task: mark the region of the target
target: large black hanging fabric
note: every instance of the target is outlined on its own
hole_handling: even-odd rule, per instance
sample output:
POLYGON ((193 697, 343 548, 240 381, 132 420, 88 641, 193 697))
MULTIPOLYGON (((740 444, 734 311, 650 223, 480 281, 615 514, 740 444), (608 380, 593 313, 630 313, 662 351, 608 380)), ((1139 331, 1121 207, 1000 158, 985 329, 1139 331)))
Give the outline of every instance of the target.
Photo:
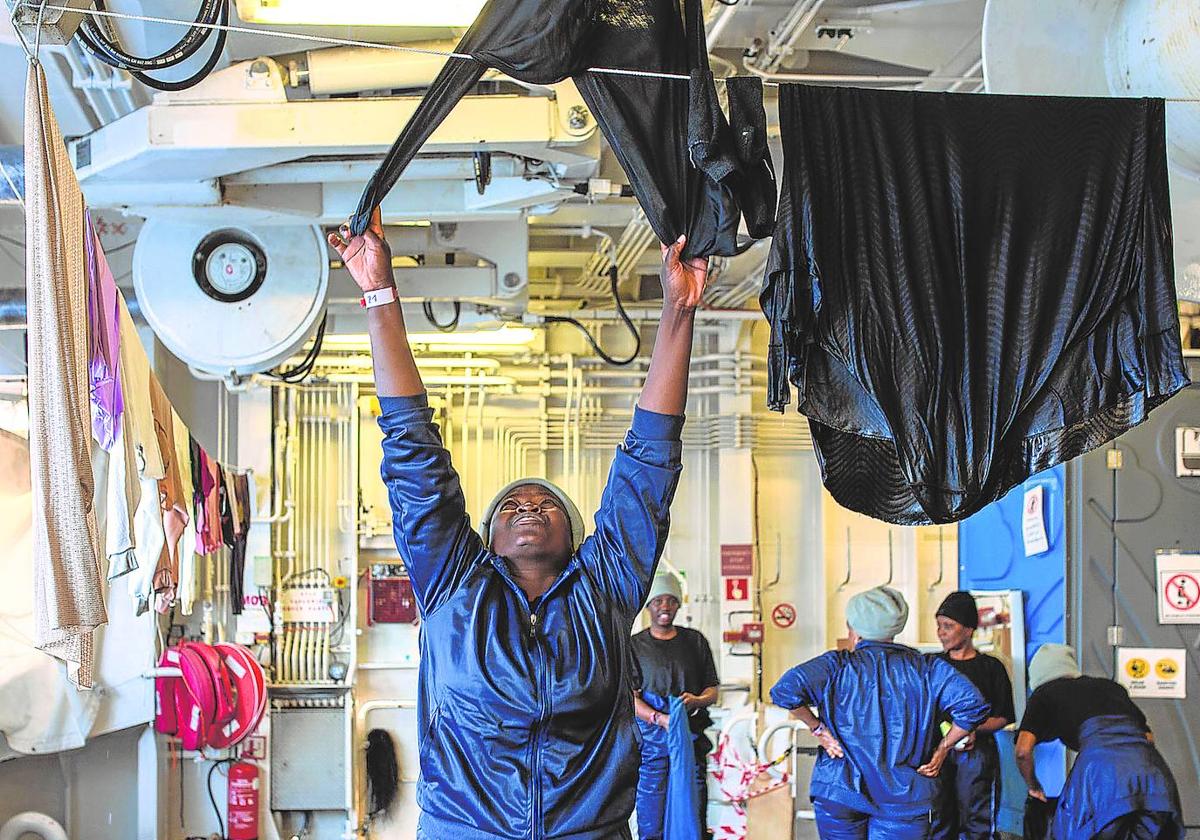
POLYGON ((770 325, 768 404, 781 411, 796 388, 798 408, 807 416, 826 486, 839 504, 899 524, 947 523, 969 516, 1033 474, 1093 449, 1145 420, 1150 410, 1187 385, 1174 290, 1163 100, 938 94, 784 85, 779 103, 785 156, 779 212, 761 305, 770 325))
POLYGON ((496 68, 523 82, 550 85, 571 76, 621 164, 653 230, 664 243, 688 235, 684 257, 735 254, 771 232, 776 198, 775 178, 767 143, 761 81, 753 77, 726 79, 730 116, 723 114, 708 61, 700 0, 684 0, 682 17, 677 0, 489 0, 455 51, 472 58, 450 58, 368 184, 351 221, 352 234, 365 231, 371 215, 457 101, 474 87, 488 68, 496 68), (671 74, 688 79, 586 72, 589 66, 671 74), (739 237, 738 228, 744 216, 749 238, 739 237))

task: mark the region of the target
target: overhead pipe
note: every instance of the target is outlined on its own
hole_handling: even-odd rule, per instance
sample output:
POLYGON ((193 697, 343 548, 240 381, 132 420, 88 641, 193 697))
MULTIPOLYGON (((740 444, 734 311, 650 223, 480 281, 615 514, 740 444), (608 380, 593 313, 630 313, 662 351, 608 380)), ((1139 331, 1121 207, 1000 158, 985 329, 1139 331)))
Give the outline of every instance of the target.
POLYGON ((317 96, 353 93, 376 90, 416 89, 429 87, 449 58, 443 53, 455 52, 456 42, 449 40, 410 42, 404 46, 427 50, 430 54, 382 50, 372 47, 332 47, 308 51, 295 55, 276 57, 276 61, 285 68, 287 86, 294 88, 306 86, 317 96))
POLYGON ((769 32, 769 39, 765 49, 749 59, 746 63, 747 68, 757 73, 775 71, 794 51, 795 45, 818 14, 825 0, 797 0, 788 12, 769 32))
POLYGON ((706 44, 708 51, 712 51, 737 12, 744 6, 750 4, 751 0, 742 0, 742 2, 722 4, 720 11, 707 29, 706 36, 706 44))
POLYGON ((762 71, 748 62, 743 65, 747 71, 768 82, 781 83, 820 83, 850 85, 862 85, 875 84, 887 86, 915 85, 927 82, 950 83, 984 83, 983 76, 954 75, 946 76, 922 75, 829 74, 807 73, 798 72, 786 73, 762 71))
MULTIPOLYGON (((24 287, 0 289, 0 329, 26 329, 28 325, 28 314, 26 297, 24 287)), ((132 319, 140 326, 145 326, 146 322, 135 295, 130 291, 124 293, 126 305, 132 319)), ((0 190, 7 190, 7 185, 0 178, 0 190)))
MULTIPOLYGON (((425 53, 381 50, 375 47, 356 47, 340 46, 275 57, 280 66, 286 68, 287 86, 294 88, 305 86, 315 95, 330 95, 380 90, 424 89, 429 87, 449 58, 446 54, 456 51, 457 42, 448 40, 406 42, 407 47, 429 51, 425 53)), ((502 79, 539 96, 551 96, 555 93, 552 87, 524 82, 490 68, 483 75, 484 80, 502 79)))

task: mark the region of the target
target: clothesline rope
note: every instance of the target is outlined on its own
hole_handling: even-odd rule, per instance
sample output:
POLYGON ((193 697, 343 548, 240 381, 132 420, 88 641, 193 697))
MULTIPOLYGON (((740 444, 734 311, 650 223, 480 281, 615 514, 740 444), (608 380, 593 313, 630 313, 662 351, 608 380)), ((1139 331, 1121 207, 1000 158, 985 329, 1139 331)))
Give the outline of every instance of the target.
MULTIPOLYGON (((23 0, 16 7, 79 13, 125 20, 191 27, 268 37, 299 40, 333 46, 349 46, 434 56, 465 60, 474 60, 471 55, 412 46, 374 42, 228 24, 211 23, 93 9, 83 10, 43 2, 35 6, 28 0, 23 0)), ((688 81, 689 75, 635 69, 591 67, 584 72, 636 77, 657 78, 688 81)), ((917 82, 983 82, 981 77, 941 76, 920 76, 917 82)), ((1162 97, 1166 102, 1200 103, 1200 97, 1162 97)), ((856 79, 894 83, 895 76, 871 77, 859 74, 856 79)), ((779 87, 781 82, 764 80, 766 86, 779 87)), ((715 81, 725 81, 720 76, 715 81)))

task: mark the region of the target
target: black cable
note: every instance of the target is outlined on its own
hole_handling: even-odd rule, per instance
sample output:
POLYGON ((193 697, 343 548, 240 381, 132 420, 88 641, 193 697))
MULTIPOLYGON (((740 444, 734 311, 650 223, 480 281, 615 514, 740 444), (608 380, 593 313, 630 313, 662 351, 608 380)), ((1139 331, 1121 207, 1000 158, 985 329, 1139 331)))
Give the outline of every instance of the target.
POLYGON ((455 331, 459 324, 461 313, 461 304, 458 300, 453 302, 454 310, 454 314, 452 318, 449 322, 444 323, 438 322, 433 313, 431 301, 425 301, 423 304, 423 312, 430 325, 439 331, 449 333, 455 331))
POLYGON ((606 363, 616 366, 628 366, 639 356, 641 349, 641 336, 636 326, 629 317, 620 299, 618 291, 618 268, 614 265, 609 268, 609 275, 612 295, 619 314, 635 340, 635 347, 631 355, 623 360, 615 359, 604 351, 589 330, 580 322, 573 318, 565 316, 546 316, 544 320, 548 323, 566 323, 574 326, 581 330, 594 350, 606 363))
POLYGON ((225 824, 221 816, 219 808, 211 787, 212 775, 221 764, 234 763, 234 759, 219 759, 214 761, 207 775, 206 786, 210 801, 219 826, 219 835, 222 840, 226 840, 225 824))
MULTIPOLYGON (((192 56, 199 50, 212 31, 206 27, 218 22, 222 7, 228 0, 204 0, 194 20, 194 24, 203 24, 207 26, 192 26, 178 42, 157 55, 146 57, 138 56, 125 52, 120 46, 114 34, 105 30, 104 26, 89 16, 84 17, 80 29, 88 39, 110 58, 115 67, 119 63, 119 68, 128 72, 165 69, 176 66, 192 56)), ((96 0, 97 11, 108 12, 104 0, 96 0)))
POLYGON ((330 645, 340 645, 344 639, 344 634, 348 611, 343 599, 342 590, 334 589, 338 601, 339 609, 339 617, 334 627, 330 632, 330 645), (336 633, 336 640, 333 639, 336 633))
MULTIPOLYGON (((169 81, 159 80, 137 70, 128 70, 133 77, 147 86, 162 91, 173 92, 187 89, 197 84, 210 74, 223 54, 228 30, 222 29, 217 32, 214 48, 204 66, 191 76, 179 81, 169 81)), ((93 39, 82 27, 78 33, 81 45, 95 56, 98 60, 122 70, 126 70, 118 56, 109 51, 108 46, 93 39)), ((219 24, 223 26, 228 23, 228 5, 223 3, 220 7, 219 24)))
POLYGON ((268 372, 267 375, 289 384, 296 384, 303 381, 312 371, 323 347, 323 341, 326 329, 328 312, 323 317, 315 336, 313 345, 303 360, 290 370, 268 372))

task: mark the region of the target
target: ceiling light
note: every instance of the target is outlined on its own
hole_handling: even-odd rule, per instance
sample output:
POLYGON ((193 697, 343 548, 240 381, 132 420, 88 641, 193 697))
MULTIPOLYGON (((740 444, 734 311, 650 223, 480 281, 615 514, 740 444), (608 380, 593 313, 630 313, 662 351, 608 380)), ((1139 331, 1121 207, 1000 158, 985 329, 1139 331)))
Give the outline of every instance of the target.
MULTIPOLYGON (((531 328, 506 325, 496 329, 450 332, 408 332, 409 344, 448 350, 452 348, 475 349, 484 347, 493 348, 516 348, 531 346, 540 333, 531 328)), ((360 351, 369 348, 369 337, 365 334, 341 334, 325 336, 323 346, 327 349, 337 351, 360 351)))
POLYGON ((375 0, 236 0, 238 15, 242 21, 250 23, 337 26, 452 27, 466 27, 471 25, 484 5, 484 0, 391 0, 387 3, 375 0))

